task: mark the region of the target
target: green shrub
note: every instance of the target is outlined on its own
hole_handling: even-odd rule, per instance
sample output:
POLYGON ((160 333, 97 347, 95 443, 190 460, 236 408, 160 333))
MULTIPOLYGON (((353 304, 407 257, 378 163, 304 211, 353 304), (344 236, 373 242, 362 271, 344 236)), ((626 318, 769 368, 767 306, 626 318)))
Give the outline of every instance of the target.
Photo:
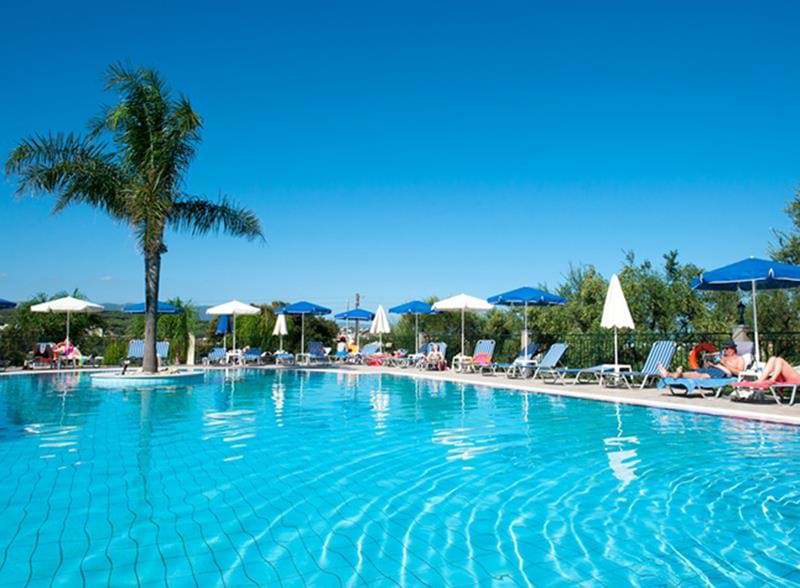
POLYGON ((126 358, 127 354, 127 343, 123 340, 113 340, 106 347, 103 355, 104 359, 104 365, 121 365, 126 358))

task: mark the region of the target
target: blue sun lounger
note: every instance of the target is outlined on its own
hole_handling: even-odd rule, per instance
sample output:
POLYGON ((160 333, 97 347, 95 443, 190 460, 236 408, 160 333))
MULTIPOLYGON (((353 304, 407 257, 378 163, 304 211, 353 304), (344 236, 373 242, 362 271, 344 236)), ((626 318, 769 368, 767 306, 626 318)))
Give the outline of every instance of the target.
POLYGON ((369 357, 380 353, 381 349, 381 346, 379 342, 373 342, 364 345, 354 356, 354 363, 366 365, 369 357))
POLYGON ((205 364, 217 363, 221 363, 225 359, 226 355, 226 350, 222 347, 214 347, 207 355, 204 360, 205 364))
POLYGON ((308 343, 308 352, 304 354, 298 354, 297 362, 309 364, 314 363, 329 363, 329 358, 325 351, 323 344, 319 341, 312 341, 308 343))
POLYGON ((398 361, 396 364, 403 368, 415 366, 423 360, 429 352, 432 341, 424 344, 419 348, 419 352, 410 354, 398 361))
POLYGON ((687 396, 694 394, 699 394, 702 396, 713 395, 718 398, 720 397, 724 388, 736 382, 737 378, 662 378, 657 385, 659 389, 667 388, 671 394, 687 396))
MULTIPOLYGON (((144 340, 133 339, 129 343, 127 357, 128 359, 143 360, 144 354, 144 340)), ((158 341, 156 344, 156 352, 158 360, 161 361, 167 359, 170 345, 169 341, 158 341)))
POLYGON ((592 383, 606 384, 610 382, 623 382, 629 389, 636 380, 641 379, 641 388, 644 388, 648 380, 659 378, 658 365, 668 366, 675 352, 676 344, 671 341, 658 341, 653 345, 641 371, 635 372, 623 370, 615 371, 619 368, 613 364, 598 365, 585 368, 557 369, 547 375, 553 379, 552 384, 563 384, 567 383, 565 378, 569 376, 573 377, 571 384, 592 383))
POLYGON ((295 359, 294 354, 282 350, 280 351, 276 351, 273 355, 276 365, 291 365, 295 363, 295 359))
POLYGON ((662 340, 654 343, 644 364, 641 371, 633 372, 622 372, 621 377, 629 387, 636 382, 636 380, 641 379, 640 389, 645 388, 648 382, 661 378, 657 367, 662 366, 668 370, 672 361, 676 348, 676 344, 674 341, 662 340))
POLYGON ((536 365, 531 378, 541 377, 543 379, 547 378, 549 375, 554 374, 560 369, 559 365, 568 348, 567 343, 554 343, 536 365))
POLYGON ((264 353, 260 347, 252 347, 243 353, 241 359, 244 364, 251 363, 261 364, 263 357, 264 353))
POLYGON ((522 369, 522 368, 535 366, 535 362, 533 359, 538 352, 540 346, 536 343, 530 342, 524 349, 520 351, 516 358, 511 363, 503 363, 493 362, 489 367, 482 368, 481 373, 485 375, 490 374, 494 375, 499 371, 509 373, 510 370, 522 369))
POLYGON ((552 378, 551 384, 564 384, 568 383, 565 377, 572 376, 571 384, 594 383, 601 383, 604 375, 614 373, 615 366, 611 364, 605 365, 597 365, 584 368, 557 368, 549 371, 542 379, 552 378))

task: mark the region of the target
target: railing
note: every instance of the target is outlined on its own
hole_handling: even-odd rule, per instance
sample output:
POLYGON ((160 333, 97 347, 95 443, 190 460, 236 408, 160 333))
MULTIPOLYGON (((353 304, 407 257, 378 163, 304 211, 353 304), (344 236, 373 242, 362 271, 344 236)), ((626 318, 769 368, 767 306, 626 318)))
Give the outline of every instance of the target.
MULTIPOLYGON (((619 333, 619 363, 632 365, 634 369, 640 368, 647 357, 653 344, 660 340, 672 340, 678 343, 672 366, 687 366, 688 356, 693 347, 702 342, 709 342, 719 348, 724 341, 732 339, 730 332, 696 333, 673 335, 658 333, 633 332, 619 333)), ((613 362, 614 354, 614 333, 570 334, 562 337, 542 336, 535 339, 545 347, 557 341, 565 342, 570 346, 564 360, 567 365, 579 367, 613 362)), ((759 338, 761 347, 760 354, 763 361, 774 354, 783 357, 793 364, 800 364, 800 332, 787 332, 785 333, 760 333, 759 338)))
MULTIPOLYGON (((661 340, 674 340, 678 345, 672 362, 672 366, 687 365, 689 353, 694 346, 702 342, 712 343, 719 348, 724 341, 730 339, 730 333, 695 333, 690 335, 674 336, 656 333, 619 333, 619 363, 632 365, 635 370, 642 366, 655 342, 661 340)), ((567 363, 571 366, 586 366, 613 362, 614 354, 614 334, 571 334, 563 338, 569 346, 566 358, 567 363)))

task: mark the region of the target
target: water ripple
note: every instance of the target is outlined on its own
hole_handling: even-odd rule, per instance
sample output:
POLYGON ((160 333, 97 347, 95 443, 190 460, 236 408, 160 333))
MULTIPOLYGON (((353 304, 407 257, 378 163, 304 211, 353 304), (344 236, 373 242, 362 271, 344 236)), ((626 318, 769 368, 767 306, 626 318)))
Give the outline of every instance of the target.
POLYGON ((799 429, 744 421, 474 387, 427 380, 354 375, 230 370, 208 375, 205 382, 185 388, 114 391, 93 389, 87 378, 19 377, 0 383, 0 397, 11 420, 1 426, 0 461, 6 475, 0 490, 0 574, 9 584, 51 584, 282 585, 385 586, 698 585, 799 585, 800 475, 795 465, 800 448, 799 429))

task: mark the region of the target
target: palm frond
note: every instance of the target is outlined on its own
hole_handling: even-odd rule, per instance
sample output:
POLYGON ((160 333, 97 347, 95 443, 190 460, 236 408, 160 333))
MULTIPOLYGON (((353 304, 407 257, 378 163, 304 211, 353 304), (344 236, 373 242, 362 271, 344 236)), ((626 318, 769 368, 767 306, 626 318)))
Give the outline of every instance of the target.
POLYGON ((108 67, 105 87, 119 97, 114 105, 105 107, 90 121, 88 134, 84 137, 73 135, 38 136, 21 142, 6 161, 6 172, 18 176, 18 193, 50 193, 57 196, 53 211, 57 212, 74 203, 85 203, 99 207, 130 224, 143 251, 150 255, 164 253, 164 232, 167 225, 199 234, 222 231, 252 239, 263 238, 260 224, 253 212, 236 206, 223 197, 218 203, 184 195, 185 174, 195 156, 203 121, 185 96, 174 97, 165 82, 155 71, 118 63, 108 67), (100 141, 106 137, 115 150, 110 150, 100 141))
POLYGON ((170 224, 179 230, 187 230, 196 235, 222 231, 233 236, 242 236, 251 240, 264 238, 260 222, 257 217, 252 211, 236 206, 223 196, 217 203, 203 198, 187 196, 176 202, 173 206, 170 216, 170 224))
POLYGON ((121 99, 118 105, 111 109, 104 109, 91 125, 95 137, 104 132, 112 134, 115 142, 123 148, 124 161, 127 166, 141 176, 142 183, 148 184, 150 193, 175 192, 174 188, 182 186, 185 174, 195 155, 202 121, 185 97, 173 98, 170 90, 159 75, 152 70, 117 64, 110 66, 107 73, 107 88, 120 94, 121 99))
POLYGON ((73 203, 85 203, 102 208, 116 218, 125 218, 125 201, 120 190, 123 183, 122 174, 112 155, 107 153, 103 145, 93 143, 88 139, 73 134, 65 135, 36 136, 23 140, 11 153, 5 165, 6 174, 18 176, 17 191, 18 195, 53 193, 57 198, 53 211, 56 213, 73 203))

